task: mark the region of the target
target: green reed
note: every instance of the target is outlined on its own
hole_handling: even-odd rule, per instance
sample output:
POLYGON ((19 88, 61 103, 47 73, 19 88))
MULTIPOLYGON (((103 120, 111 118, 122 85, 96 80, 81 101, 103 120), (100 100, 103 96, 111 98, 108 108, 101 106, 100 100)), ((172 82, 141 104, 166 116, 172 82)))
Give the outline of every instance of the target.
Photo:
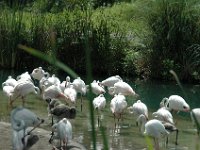
POLYGON ((24 25, 22 21, 24 12, 20 5, 16 5, 13 9, 5 9, 1 7, 0 10, 1 10, 0 15, 0 44, 1 42, 0 49, 2 50, 0 60, 0 64, 3 66, 10 66, 10 68, 14 68, 16 64, 17 60, 17 50, 16 48, 20 38, 21 39, 22 35, 21 35, 24 25))

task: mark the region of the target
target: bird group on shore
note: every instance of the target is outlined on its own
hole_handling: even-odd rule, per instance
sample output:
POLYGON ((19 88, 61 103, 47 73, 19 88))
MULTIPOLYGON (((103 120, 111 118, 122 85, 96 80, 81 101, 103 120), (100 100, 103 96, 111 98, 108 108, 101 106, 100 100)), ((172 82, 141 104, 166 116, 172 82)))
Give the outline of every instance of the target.
POLYGON ((87 92, 91 92, 95 97, 93 100, 93 108, 96 110, 98 118, 98 127, 101 126, 101 120, 100 116, 109 102, 110 111, 114 118, 114 130, 121 119, 123 120, 123 116, 127 110, 131 114, 135 116, 135 121, 142 135, 154 138, 154 149, 159 150, 159 140, 163 137, 167 137, 166 144, 168 144, 168 135, 172 132, 176 131, 176 139, 175 144, 178 145, 178 134, 179 130, 176 128, 176 124, 173 118, 173 112, 183 111, 190 113, 193 124, 196 125, 198 134, 199 136, 200 113, 200 108, 191 109, 188 103, 180 95, 172 95, 168 98, 163 98, 160 103, 160 107, 157 111, 152 113, 151 119, 146 105, 142 100, 138 99, 130 106, 128 106, 127 97, 132 97, 139 98, 139 96, 130 85, 126 82, 118 75, 111 76, 102 81, 95 80, 88 85, 79 77, 75 78, 71 83, 69 75, 66 77, 64 81, 62 81, 54 74, 50 75, 50 73, 44 71, 42 67, 33 69, 32 73, 25 72, 15 78, 9 75, 5 82, 2 83, 2 88, 4 93, 8 98, 8 107, 12 108, 11 115, 11 121, 13 132, 13 150, 27 150, 40 139, 38 136, 32 133, 34 129, 44 122, 44 120, 40 118, 33 112, 26 108, 26 97, 32 93, 38 95, 47 105, 47 112, 49 117, 51 117, 51 125, 52 129, 49 141, 53 149, 66 149, 69 142, 73 139, 72 130, 72 125, 70 119, 76 119, 78 96, 80 94, 81 111, 82 111, 83 99, 87 92), (14 102, 18 99, 22 99, 22 106, 14 108, 14 102), (112 97, 110 101, 106 99, 105 94, 107 93, 112 97), (60 141, 59 145, 56 144, 55 140, 60 141), (29 127, 34 127, 31 131, 29 127))

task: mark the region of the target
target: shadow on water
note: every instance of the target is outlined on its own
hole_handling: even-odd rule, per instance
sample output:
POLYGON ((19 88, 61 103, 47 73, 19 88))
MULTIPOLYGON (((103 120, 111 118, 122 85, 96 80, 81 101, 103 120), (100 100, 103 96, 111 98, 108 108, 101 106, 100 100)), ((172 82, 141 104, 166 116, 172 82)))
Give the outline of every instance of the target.
MULTIPOLYGON (((105 130, 106 136, 108 140, 109 149, 114 150, 124 149, 137 150, 144 150, 146 147, 145 138, 140 132, 138 128, 135 123, 135 119, 132 115, 127 112, 124 116, 124 120, 119 122, 116 130, 114 130, 114 120, 112 115, 110 109, 109 103, 112 97, 106 94, 107 104, 105 109, 102 114, 101 124, 105 130)), ((140 95, 140 99, 147 105, 150 111, 149 113, 150 119, 152 112, 157 110, 160 102, 164 97, 168 97, 173 94, 177 94, 184 97, 183 93, 179 87, 176 83, 160 82, 151 81, 145 82, 141 82, 129 81, 134 90, 140 95)), ((177 126, 180 131, 179 142, 178 140, 179 145, 175 146, 174 142, 175 140, 175 136, 173 133, 169 135, 169 144, 167 148, 165 146, 165 138, 160 143, 163 150, 198 150, 195 145, 198 145, 199 139, 196 134, 195 128, 192 124, 188 113, 177 113, 174 117, 177 122, 177 126)), ((77 112, 77 116, 75 120, 71 120, 73 127, 73 139, 81 143, 88 149, 92 149, 91 128, 90 119, 88 110, 89 108, 88 101, 86 98, 83 100, 84 104, 83 111, 80 111, 80 97, 78 97, 77 112)), ((50 126, 51 119, 47 118, 47 106, 45 102, 41 98, 34 95, 29 95, 27 99, 26 107, 32 110, 41 117, 46 119, 46 124, 42 127, 49 130, 50 126)), ((189 104, 191 108, 200 107, 200 85, 191 85, 187 84, 183 86, 184 90, 187 96, 186 100, 189 104)), ((7 98, 3 94, 1 88, 0 93, 1 100, 0 98, 0 120, 9 122, 9 118, 10 112, 6 109, 7 103, 7 98)), ((97 149, 103 149, 103 142, 101 133, 100 128, 97 127, 97 114, 95 114, 95 127, 97 139, 97 149)), ((4 71, 0 70, 0 83, 4 82, 7 78, 8 75, 17 76, 14 71, 4 71)), ((135 100, 134 98, 128 97, 128 106, 131 106, 135 100)), ((15 105, 20 105, 21 101, 17 99, 15 105)))

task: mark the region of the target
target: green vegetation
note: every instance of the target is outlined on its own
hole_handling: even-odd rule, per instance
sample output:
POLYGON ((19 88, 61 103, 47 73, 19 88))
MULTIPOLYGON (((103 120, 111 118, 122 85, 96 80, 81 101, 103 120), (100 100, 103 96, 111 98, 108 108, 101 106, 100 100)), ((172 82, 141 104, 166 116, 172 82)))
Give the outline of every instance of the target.
POLYGON ((87 43, 91 52, 91 61, 92 73, 96 75, 101 74, 109 75, 114 74, 145 78, 154 78, 168 80, 174 80, 170 75, 169 70, 174 70, 181 80, 190 81, 195 81, 200 80, 200 31, 199 21, 200 12, 199 10, 200 2, 195 0, 187 0, 183 1, 175 0, 150 0, 119 1, 115 0, 107 1, 77 1, 53 0, 49 1, 45 0, 32 0, 15 2, 11 1, 1 1, 0 22, 0 66, 4 68, 15 68, 19 69, 26 68, 33 68, 39 66, 49 66, 47 63, 20 50, 16 45, 21 44, 39 50, 47 55, 59 60, 80 74, 86 74, 86 60, 85 31, 88 30, 88 36, 87 43))

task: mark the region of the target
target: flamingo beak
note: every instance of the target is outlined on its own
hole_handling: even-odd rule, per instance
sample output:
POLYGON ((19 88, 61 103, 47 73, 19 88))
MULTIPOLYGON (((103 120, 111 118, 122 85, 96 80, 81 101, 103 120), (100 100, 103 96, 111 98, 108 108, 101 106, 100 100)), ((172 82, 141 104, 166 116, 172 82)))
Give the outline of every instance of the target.
POLYGON ((184 108, 184 112, 190 112, 190 107, 189 106, 184 108))

